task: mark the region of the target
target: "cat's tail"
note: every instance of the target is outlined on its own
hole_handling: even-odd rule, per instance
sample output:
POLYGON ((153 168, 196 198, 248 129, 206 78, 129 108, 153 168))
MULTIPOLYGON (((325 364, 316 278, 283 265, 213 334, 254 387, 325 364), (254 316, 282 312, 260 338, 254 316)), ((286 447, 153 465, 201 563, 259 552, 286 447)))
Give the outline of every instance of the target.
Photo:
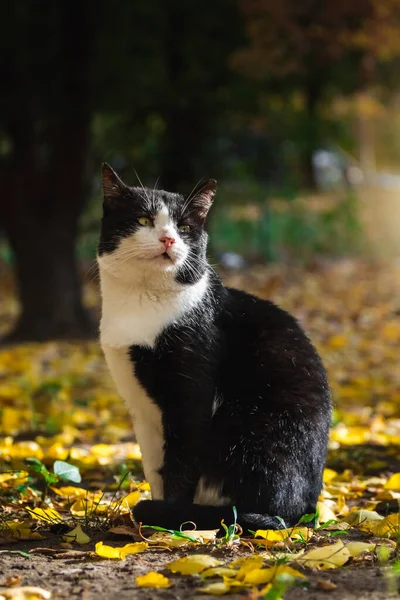
MULTIPOLYGON (((193 522, 198 530, 222 529, 221 523, 222 519, 227 527, 235 522, 234 509, 230 506, 214 506, 195 504, 176 503, 160 500, 145 500, 138 503, 133 509, 133 515, 137 523, 150 526, 158 526, 168 529, 179 530, 182 524, 186 522, 193 522)), ((277 517, 238 510, 237 521, 245 533, 259 529, 281 529, 285 527, 285 522, 277 517)))

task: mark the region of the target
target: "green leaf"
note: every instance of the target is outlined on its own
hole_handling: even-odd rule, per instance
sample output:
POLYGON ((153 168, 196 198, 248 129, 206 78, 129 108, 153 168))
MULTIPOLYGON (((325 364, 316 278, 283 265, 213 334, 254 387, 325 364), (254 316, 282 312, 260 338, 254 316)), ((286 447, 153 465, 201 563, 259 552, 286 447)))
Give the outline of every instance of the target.
POLYGON ((40 474, 44 478, 47 485, 50 485, 58 482, 59 478, 58 475, 49 472, 47 468, 41 462, 41 461, 35 458, 26 458, 25 461, 29 468, 35 472, 40 474))
POLYGON ((311 514, 306 514, 302 516, 298 523, 298 524, 305 523, 309 523, 316 519, 316 514, 314 513, 309 513, 311 514))
POLYGON ((80 476, 79 468, 73 465, 67 464, 69 463, 62 461, 58 460, 54 462, 53 470, 55 474, 59 476, 60 478, 65 479, 71 481, 75 483, 80 483, 82 479, 81 474, 80 476))

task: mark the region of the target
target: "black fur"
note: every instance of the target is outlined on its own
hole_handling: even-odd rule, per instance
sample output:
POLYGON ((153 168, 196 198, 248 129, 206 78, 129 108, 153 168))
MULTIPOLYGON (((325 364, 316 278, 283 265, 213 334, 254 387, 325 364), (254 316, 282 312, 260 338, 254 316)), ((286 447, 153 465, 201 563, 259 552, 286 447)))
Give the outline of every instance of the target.
MULTIPOLYGON (((190 285, 207 270, 210 282, 204 300, 178 323, 165 329, 152 348, 133 346, 129 349, 132 365, 141 384, 162 411, 165 443, 165 459, 162 471, 165 501, 141 501, 133 510, 135 519, 145 524, 177 529, 183 521, 194 521, 199 529, 219 528, 222 518, 229 525, 233 520, 232 506, 237 507, 239 524, 245 529, 280 528, 283 523, 292 526, 306 513, 314 512, 322 484, 322 474, 325 462, 331 411, 330 395, 325 370, 313 346, 295 319, 272 303, 237 290, 225 288, 206 260, 206 236, 201 219, 188 208, 194 226, 188 237, 194 269, 178 274, 177 279, 190 285), (208 484, 220 489, 220 495, 230 500, 228 506, 202 506, 192 504, 200 477, 208 484)), ((131 231, 133 212, 131 205, 123 203, 118 209, 112 208, 105 212, 100 251, 111 251, 121 232, 131 231)), ((182 218, 183 196, 157 191, 154 202, 161 197, 179 222, 182 218)))

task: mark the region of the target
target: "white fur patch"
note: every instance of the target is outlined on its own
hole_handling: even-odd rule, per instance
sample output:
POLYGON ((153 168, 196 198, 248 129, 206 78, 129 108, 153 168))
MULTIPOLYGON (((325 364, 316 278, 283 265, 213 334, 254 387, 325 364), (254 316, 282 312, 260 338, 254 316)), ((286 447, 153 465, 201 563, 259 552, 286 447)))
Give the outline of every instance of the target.
POLYGON ((217 486, 206 485, 202 477, 198 484, 195 495, 194 499, 194 503, 203 505, 218 506, 222 506, 231 504, 230 499, 225 497, 221 495, 221 488, 217 486))
POLYGON ((135 282, 126 282, 114 277, 106 271, 102 270, 100 266, 101 289, 103 302, 100 329, 101 344, 117 348, 126 347, 134 345, 153 347, 157 337, 167 326, 176 322, 201 301, 206 291, 208 278, 206 273, 195 285, 187 286, 173 282, 170 286, 161 280, 159 288, 147 287, 145 273, 142 278, 139 273, 135 282))
POLYGON ((138 381, 134 374, 134 367, 129 358, 127 348, 114 348, 103 344, 103 349, 107 363, 112 375, 119 393, 124 399, 131 414, 134 424, 134 431, 142 453, 144 471, 146 479, 150 485, 153 499, 163 499, 163 482, 159 470, 162 466, 164 461, 164 437, 160 410, 149 397, 138 381))

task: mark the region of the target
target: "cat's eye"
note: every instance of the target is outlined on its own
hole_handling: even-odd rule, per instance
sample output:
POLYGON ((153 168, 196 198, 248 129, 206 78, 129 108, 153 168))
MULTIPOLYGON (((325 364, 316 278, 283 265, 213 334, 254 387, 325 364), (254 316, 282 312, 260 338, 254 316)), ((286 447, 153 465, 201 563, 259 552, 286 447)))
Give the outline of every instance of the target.
POLYGON ((187 233, 190 232, 190 226, 186 224, 183 224, 178 227, 178 230, 183 233, 187 233))
POLYGON ((153 226, 153 222, 151 218, 145 217, 140 217, 138 220, 139 224, 144 227, 151 227, 153 226))

